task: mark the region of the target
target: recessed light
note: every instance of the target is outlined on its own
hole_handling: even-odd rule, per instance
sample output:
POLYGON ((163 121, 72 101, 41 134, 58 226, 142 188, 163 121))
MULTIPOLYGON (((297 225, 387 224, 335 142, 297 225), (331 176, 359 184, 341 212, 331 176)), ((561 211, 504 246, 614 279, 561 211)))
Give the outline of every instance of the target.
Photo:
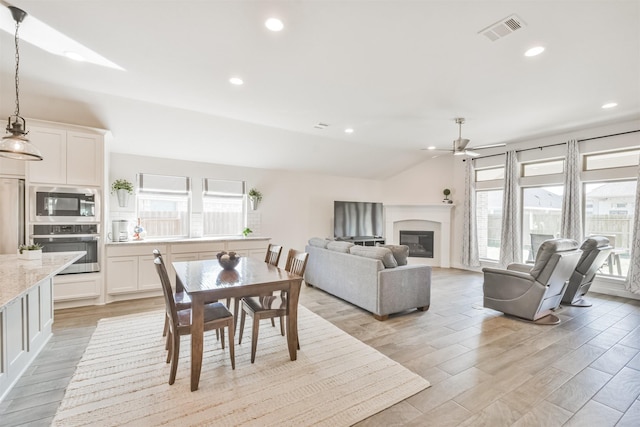
POLYGON ((352 134, 354 131, 354 129, 350 128, 348 128, 343 131, 348 134, 352 134))
POLYGON ((437 148, 434 146, 431 146, 427 147, 427 150, 434 150, 437 148))
POLYGON ((525 56, 530 57, 536 56, 542 53, 545 49, 545 48, 541 46, 538 46, 531 48, 525 52, 525 56))
POLYGON ((607 109, 608 109, 616 107, 618 104, 614 102, 609 102, 611 103, 606 103, 600 108, 607 109))
POLYGON ((76 52, 70 51, 65 51, 64 54, 64 56, 70 59, 81 62, 85 61, 85 58, 81 55, 76 52))
POLYGON ((234 85, 241 85, 244 83, 242 79, 238 77, 233 77, 229 79, 229 82, 234 85))
POLYGON ((276 32, 280 31, 284 28, 284 24, 283 23, 280 19, 274 18, 270 18, 265 21, 265 26, 270 30, 276 32))

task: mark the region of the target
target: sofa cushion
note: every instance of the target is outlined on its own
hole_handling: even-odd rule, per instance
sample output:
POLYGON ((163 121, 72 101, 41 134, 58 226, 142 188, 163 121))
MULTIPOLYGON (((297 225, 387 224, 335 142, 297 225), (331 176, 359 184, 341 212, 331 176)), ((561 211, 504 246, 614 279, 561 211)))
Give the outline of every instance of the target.
POLYGON ((364 257, 376 259, 382 261, 383 265, 387 268, 393 268, 398 266, 398 265, 390 249, 381 247, 364 246, 354 245, 349 250, 351 254, 364 257))
POLYGON ((407 265, 407 261, 409 253, 409 246, 405 245, 377 244, 376 246, 390 249, 396 261, 398 266, 407 265))
POLYGON ((309 245, 311 246, 323 248, 327 248, 327 244, 332 241, 331 240, 317 237, 312 237, 314 238, 309 239, 309 245))
POLYGON ((331 241, 327 244, 326 249, 338 252, 347 253, 349 253, 350 248, 354 246, 354 244, 350 242, 335 241, 331 241))

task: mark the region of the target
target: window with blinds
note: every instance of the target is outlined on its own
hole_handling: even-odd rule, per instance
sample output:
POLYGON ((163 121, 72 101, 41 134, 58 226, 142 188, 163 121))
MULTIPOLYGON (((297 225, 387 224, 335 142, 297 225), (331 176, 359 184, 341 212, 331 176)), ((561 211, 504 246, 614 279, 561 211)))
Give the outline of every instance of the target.
POLYGON ((240 235, 246 223, 246 185, 244 181, 219 180, 208 178, 203 178, 203 234, 207 236, 240 235))
POLYGON ((190 228, 191 182, 189 177, 171 176, 147 174, 138 174, 137 215, 147 233, 147 237, 188 237, 190 228))

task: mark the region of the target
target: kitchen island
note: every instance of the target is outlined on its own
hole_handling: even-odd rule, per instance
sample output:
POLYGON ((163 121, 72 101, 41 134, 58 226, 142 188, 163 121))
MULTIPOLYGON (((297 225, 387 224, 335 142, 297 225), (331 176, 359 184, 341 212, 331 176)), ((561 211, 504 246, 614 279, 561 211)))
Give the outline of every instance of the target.
POLYGON ((40 260, 21 260, 15 255, 0 255, 0 401, 2 399, 49 340, 53 321, 53 277, 86 254, 84 251, 70 252, 44 253, 40 260))

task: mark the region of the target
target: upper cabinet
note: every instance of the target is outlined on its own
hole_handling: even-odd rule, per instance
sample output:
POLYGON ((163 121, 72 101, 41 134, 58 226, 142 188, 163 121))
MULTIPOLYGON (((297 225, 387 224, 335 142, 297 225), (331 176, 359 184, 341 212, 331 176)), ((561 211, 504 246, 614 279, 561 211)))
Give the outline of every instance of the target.
POLYGON ((81 185, 86 186, 98 186, 102 185, 103 169, 103 156, 104 138, 102 134, 75 131, 57 128, 31 127, 29 134, 29 139, 41 152, 43 157, 42 161, 29 162, 27 166, 30 183, 81 185))
POLYGON ((6 158, 0 157, 0 175, 14 175, 22 177, 25 175, 25 161, 21 160, 17 160, 6 158))

